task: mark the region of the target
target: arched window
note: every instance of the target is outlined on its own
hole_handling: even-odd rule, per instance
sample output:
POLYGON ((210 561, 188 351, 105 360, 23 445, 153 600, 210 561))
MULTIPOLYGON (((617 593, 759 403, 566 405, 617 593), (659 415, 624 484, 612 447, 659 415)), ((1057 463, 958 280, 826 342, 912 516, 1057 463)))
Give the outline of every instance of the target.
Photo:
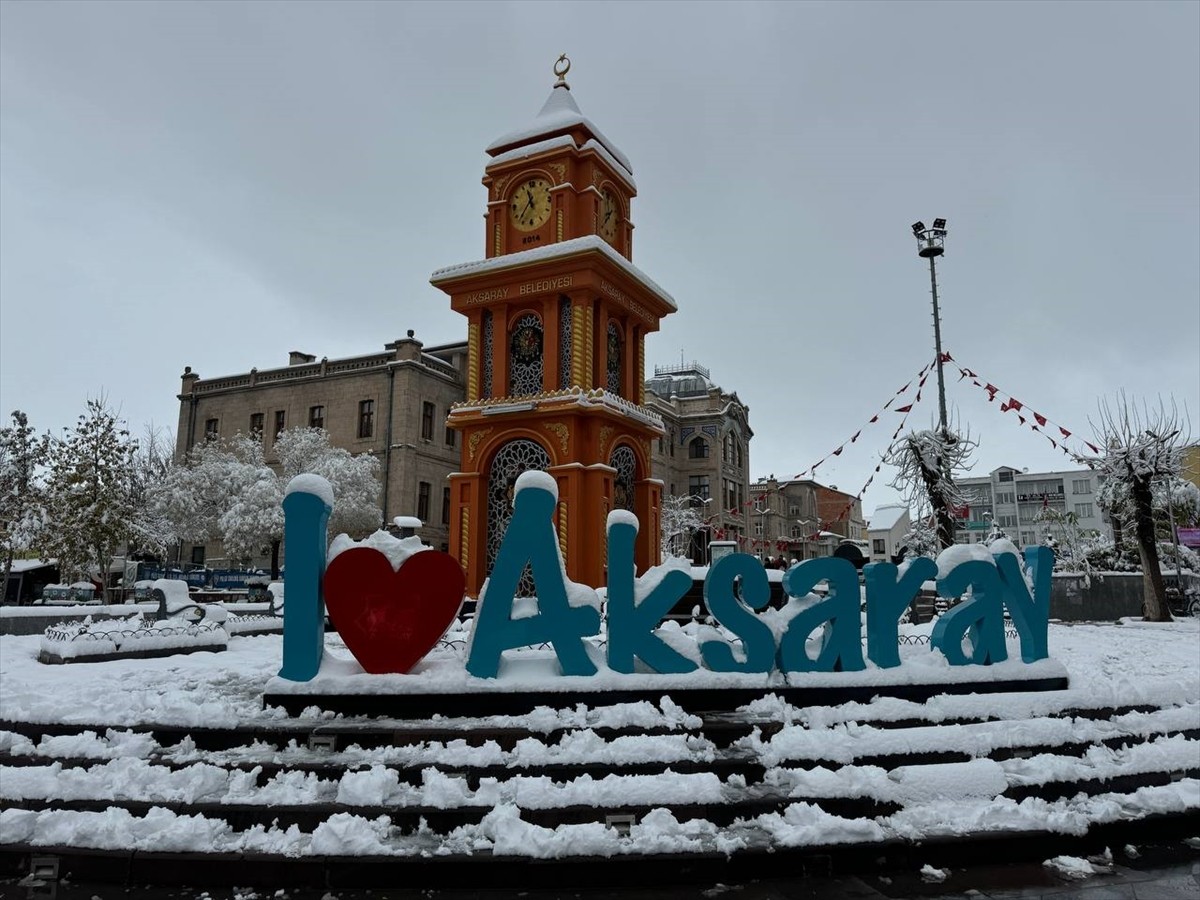
POLYGON ((559 304, 559 332, 560 336, 559 359, 558 388, 565 389, 571 386, 571 376, 572 320, 572 308, 570 299, 566 297, 560 297, 559 304))
POLYGON ((623 344, 618 326, 614 322, 609 322, 607 330, 607 391, 618 396, 622 396, 622 362, 623 344))
POLYGON ((689 444, 689 459, 704 459, 709 458, 709 446, 707 440, 701 436, 696 436, 689 444))
POLYGON ((742 443, 739 438, 734 438, 735 464, 739 470, 743 468, 743 450, 742 443))
POLYGON ((733 445, 734 441, 732 433, 727 432, 723 441, 723 451, 722 456, 723 462, 730 464, 734 464, 734 454, 733 445))
POLYGON ((481 396, 486 398, 492 396, 493 386, 493 318, 491 310, 484 310, 481 315, 482 325, 481 329, 482 357, 480 382, 481 396))
POLYGON ((614 509, 634 510, 634 486, 636 475, 636 459, 632 450, 629 446, 622 444, 615 449, 610 458, 610 464, 616 471, 614 478, 614 509))
POLYGON ((509 395, 514 397, 539 394, 543 392, 543 326, 540 318, 535 313, 526 313, 518 317, 511 330, 509 360, 509 395))
MULTIPOLYGON (((533 440, 518 438, 504 444, 496 453, 491 462, 487 483, 487 537, 486 556, 488 573, 493 569, 499 548, 512 516, 513 487, 518 476, 528 470, 547 470, 551 464, 550 458, 545 449, 533 440)), ((534 590, 531 571, 527 565, 518 586, 518 596, 533 596, 534 590)))

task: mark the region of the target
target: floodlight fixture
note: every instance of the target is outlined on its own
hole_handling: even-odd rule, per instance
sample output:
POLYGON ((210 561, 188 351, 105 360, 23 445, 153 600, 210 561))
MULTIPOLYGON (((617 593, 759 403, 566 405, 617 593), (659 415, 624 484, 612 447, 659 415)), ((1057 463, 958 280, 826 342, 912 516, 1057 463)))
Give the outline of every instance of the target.
POLYGON ((946 218, 935 218, 933 221, 933 226, 932 226, 934 230, 940 230, 944 231, 946 228, 946 218))
POLYGON ((924 221, 917 221, 911 226, 914 234, 919 236, 925 229, 924 221))
POLYGON ((933 219, 933 226, 927 229, 921 220, 913 224, 912 229, 918 245, 918 256, 929 260, 934 327, 935 352, 938 392, 940 430, 943 436, 947 435, 947 417, 945 399, 943 364, 944 357, 941 344, 940 321, 935 264, 936 258, 944 254, 944 243, 946 235, 946 220, 943 216, 933 219))

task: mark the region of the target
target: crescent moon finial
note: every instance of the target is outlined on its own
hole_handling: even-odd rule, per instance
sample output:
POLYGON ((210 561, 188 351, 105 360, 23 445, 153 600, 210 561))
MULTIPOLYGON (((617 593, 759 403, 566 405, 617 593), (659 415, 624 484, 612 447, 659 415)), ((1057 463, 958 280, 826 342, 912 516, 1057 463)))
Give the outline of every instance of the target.
POLYGON ((564 52, 557 60, 553 67, 554 74, 557 76, 558 80, 555 86, 561 85, 569 89, 569 86, 564 78, 569 71, 572 63, 564 52))

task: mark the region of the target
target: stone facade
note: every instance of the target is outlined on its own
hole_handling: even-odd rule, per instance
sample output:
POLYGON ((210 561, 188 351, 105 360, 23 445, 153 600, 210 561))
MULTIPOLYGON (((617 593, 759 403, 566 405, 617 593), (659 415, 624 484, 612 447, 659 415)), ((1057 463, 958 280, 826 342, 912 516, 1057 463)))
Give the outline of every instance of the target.
MULTIPOLYGON (((329 433, 331 443, 354 454, 371 453, 379 458, 381 466, 380 502, 386 522, 399 515, 417 516, 425 523, 419 535, 436 549, 448 546, 448 475, 457 467, 459 456, 458 435, 445 426, 451 404, 464 398, 467 342, 425 348, 410 330, 407 337, 388 343, 381 353, 331 360, 293 351, 288 366, 205 380, 189 367, 182 377, 176 458, 212 433, 223 436, 260 431, 268 463, 274 462, 273 443, 278 430, 319 425, 329 433)), ((208 559, 221 554, 219 546, 203 550, 208 559)), ((185 548, 184 559, 199 557, 201 551, 185 548)))
POLYGON ((746 550, 750 524, 749 445, 753 432, 748 423, 749 407, 740 402, 735 392, 727 392, 711 381, 708 369, 695 363, 678 366, 656 367, 654 377, 646 382, 646 406, 662 418, 665 434, 651 445, 652 475, 663 482, 663 497, 696 496, 706 527, 693 541, 692 558, 698 564, 707 563, 707 543, 712 540, 735 540, 746 550))

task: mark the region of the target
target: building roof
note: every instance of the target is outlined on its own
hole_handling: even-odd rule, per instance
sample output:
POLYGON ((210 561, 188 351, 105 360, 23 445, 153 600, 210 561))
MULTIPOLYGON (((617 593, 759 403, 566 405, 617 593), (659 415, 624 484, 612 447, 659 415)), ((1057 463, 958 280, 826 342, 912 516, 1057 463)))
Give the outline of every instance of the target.
POLYGON ((568 133, 573 130, 581 128, 590 134, 626 171, 632 178, 632 167, 629 160, 600 130, 590 119, 583 115, 565 83, 555 84, 539 113, 529 125, 506 133, 491 143, 485 150, 494 157, 523 143, 568 133))
POLYGON ((891 530, 904 516, 909 514, 908 507, 903 505, 884 505, 877 508, 870 518, 868 524, 869 530, 891 530))

